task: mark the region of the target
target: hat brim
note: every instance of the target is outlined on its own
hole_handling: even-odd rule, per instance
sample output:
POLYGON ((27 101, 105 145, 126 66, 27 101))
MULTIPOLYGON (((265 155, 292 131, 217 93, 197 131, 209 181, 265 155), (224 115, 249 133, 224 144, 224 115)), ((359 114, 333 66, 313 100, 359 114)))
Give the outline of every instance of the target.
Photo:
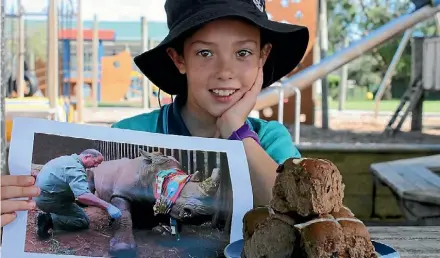
POLYGON ((219 8, 207 8, 196 13, 192 16, 183 21, 177 26, 171 30, 167 36, 158 46, 135 57, 134 62, 143 74, 155 85, 163 91, 171 95, 178 95, 186 93, 186 75, 182 75, 178 70, 166 51, 170 44, 183 33, 188 30, 219 18, 234 17, 245 19, 265 30, 268 40, 272 45, 272 50, 263 68, 264 78, 262 88, 269 86, 294 70, 303 58, 307 49, 309 38, 309 30, 303 26, 289 24, 276 22, 265 19, 241 9, 231 6, 223 7, 219 8))

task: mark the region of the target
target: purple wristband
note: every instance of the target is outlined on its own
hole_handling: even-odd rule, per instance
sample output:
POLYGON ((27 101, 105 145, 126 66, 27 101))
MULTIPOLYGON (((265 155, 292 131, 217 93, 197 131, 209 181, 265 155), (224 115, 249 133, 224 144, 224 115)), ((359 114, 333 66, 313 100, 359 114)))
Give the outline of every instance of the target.
POLYGON ((259 145, 260 143, 260 142, 257 134, 253 131, 252 131, 247 123, 243 123, 245 124, 231 134, 233 135, 231 135, 228 139, 231 140, 242 140, 249 137, 254 139, 259 145))

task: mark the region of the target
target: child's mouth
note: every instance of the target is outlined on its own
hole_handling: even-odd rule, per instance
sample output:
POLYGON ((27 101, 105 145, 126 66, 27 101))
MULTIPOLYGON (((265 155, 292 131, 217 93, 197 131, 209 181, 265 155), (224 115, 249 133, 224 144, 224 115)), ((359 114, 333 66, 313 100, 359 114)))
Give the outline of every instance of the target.
POLYGON ((211 90, 209 91, 214 95, 218 97, 228 97, 233 95, 237 90, 232 89, 224 90, 216 89, 211 90))

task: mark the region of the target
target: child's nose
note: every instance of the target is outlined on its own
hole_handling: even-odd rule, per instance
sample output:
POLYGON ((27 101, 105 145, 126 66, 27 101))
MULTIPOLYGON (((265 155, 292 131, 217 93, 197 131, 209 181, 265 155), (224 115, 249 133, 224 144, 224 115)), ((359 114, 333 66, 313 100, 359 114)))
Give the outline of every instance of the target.
POLYGON ((223 80, 229 80, 233 78, 233 66, 231 61, 226 58, 221 58, 218 63, 218 79, 223 80))

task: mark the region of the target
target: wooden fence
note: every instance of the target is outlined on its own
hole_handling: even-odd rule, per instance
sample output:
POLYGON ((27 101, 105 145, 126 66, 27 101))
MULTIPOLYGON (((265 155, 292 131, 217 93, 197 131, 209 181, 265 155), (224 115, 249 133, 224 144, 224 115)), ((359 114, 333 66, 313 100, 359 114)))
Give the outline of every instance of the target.
POLYGON ((223 228, 229 232, 230 230, 232 215, 232 186, 229 171, 228 159, 226 153, 220 152, 200 151, 176 149, 171 149, 140 145, 96 140, 94 141, 95 149, 99 150, 104 155, 104 161, 125 158, 135 158, 141 155, 139 150, 143 150, 149 152, 159 152, 165 155, 171 156, 180 162, 183 170, 189 174, 192 174, 197 171, 200 171, 203 176, 202 180, 210 177, 214 168, 219 168, 221 172, 220 187, 217 193, 215 204, 217 212, 213 217, 212 223, 214 227, 223 228))

